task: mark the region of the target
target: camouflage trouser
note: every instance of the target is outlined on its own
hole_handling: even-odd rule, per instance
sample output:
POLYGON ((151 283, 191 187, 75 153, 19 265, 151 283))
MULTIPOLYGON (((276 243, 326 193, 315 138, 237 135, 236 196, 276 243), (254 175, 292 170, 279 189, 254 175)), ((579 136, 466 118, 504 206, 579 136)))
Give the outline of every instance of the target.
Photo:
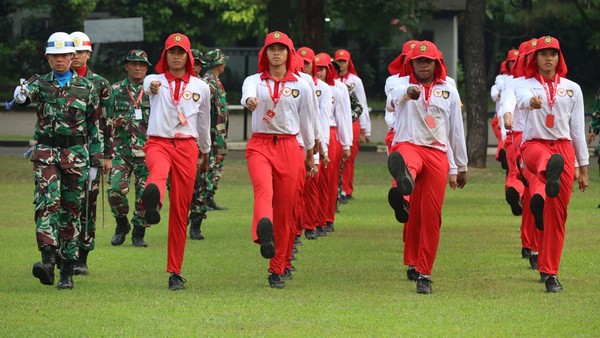
MULTIPOLYGON (((206 218, 207 205, 209 198, 214 195, 219 179, 220 179, 223 165, 223 161, 217 165, 214 154, 211 152, 209 159, 209 167, 207 173, 201 173, 198 169, 194 187, 194 191, 190 208, 190 216, 199 216, 204 219, 206 218)), ((200 159, 197 163, 200 164, 200 159)))
POLYGON ((212 153, 210 157, 209 168, 206 177, 207 182, 206 185, 207 192, 210 196, 214 196, 215 193, 218 187, 218 184, 221 177, 224 161, 219 162, 221 163, 216 163, 214 159, 214 155, 212 153))
POLYGON ((78 236, 81 228, 80 219, 80 211, 84 196, 84 191, 88 173, 88 151, 85 146, 79 145, 68 148, 54 148, 43 145, 35 145, 32 160, 35 186, 34 195, 36 234, 38 249, 48 245, 57 247, 62 258, 70 260, 78 259, 78 236))
POLYGON ((99 187, 102 176, 101 174, 102 168, 98 168, 98 171, 90 187, 86 181, 86 183, 83 202, 81 206, 80 215, 81 230, 79 236, 79 244, 80 248, 90 251, 94 249, 95 245, 96 213, 97 215, 97 201, 99 193, 99 187))
POLYGON ((130 187, 131 176, 135 174, 135 212, 133 213, 132 224, 135 226, 146 226, 145 221, 143 217, 144 211, 141 203, 141 199, 145 184, 149 174, 144 158, 134 157, 123 157, 116 155, 112 162, 113 166, 109 176, 109 188, 107 191, 108 199, 113 217, 118 218, 123 217, 127 217, 129 212, 129 203, 127 197, 130 187))

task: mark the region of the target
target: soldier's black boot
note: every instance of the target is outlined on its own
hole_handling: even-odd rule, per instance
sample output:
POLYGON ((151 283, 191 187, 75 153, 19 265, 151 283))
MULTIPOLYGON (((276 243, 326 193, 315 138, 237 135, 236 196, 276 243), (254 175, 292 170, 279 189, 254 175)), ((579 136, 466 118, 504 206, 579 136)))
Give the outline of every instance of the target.
POLYGON ((132 236, 132 244, 136 247, 146 247, 148 246, 144 239, 146 227, 142 226, 135 226, 133 227, 132 236))
POLYGON ((125 240, 126 235, 128 234, 131 229, 131 225, 129 223, 128 219, 125 217, 119 217, 115 219, 117 224, 116 227, 115 232, 111 240, 111 244, 114 246, 118 246, 123 244, 125 240))
POLYGON ((190 238, 194 240, 200 240, 204 239, 204 237, 201 232, 201 225, 203 218, 198 216, 192 216, 190 219, 190 238))
POLYGON ((55 255, 56 249, 50 245, 42 247, 41 252, 42 261, 34 264, 32 270, 33 276, 39 279, 42 284, 47 285, 54 285, 54 271, 56 262, 55 255))
POLYGON ((89 252, 89 250, 81 249, 79 251, 79 259, 75 261, 73 271, 75 275, 88 275, 89 273, 88 267, 87 264, 87 259, 89 252))
POLYGON ((207 197, 207 206, 212 209, 215 210, 219 211, 222 210, 228 210, 228 208, 218 205, 214 200, 214 193, 209 193, 207 197))
POLYGON ((60 271, 60 280, 58 284, 57 283, 57 288, 61 290, 68 289, 73 289, 74 285, 73 278, 73 271, 75 260, 70 260, 62 259, 62 268, 60 271))

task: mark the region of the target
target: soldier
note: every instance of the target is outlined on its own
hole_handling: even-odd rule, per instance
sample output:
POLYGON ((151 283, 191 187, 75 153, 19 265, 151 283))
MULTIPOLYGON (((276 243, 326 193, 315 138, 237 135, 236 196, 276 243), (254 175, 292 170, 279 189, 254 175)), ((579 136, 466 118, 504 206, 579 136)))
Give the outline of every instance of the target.
POLYGON ((196 77, 201 77, 201 74, 204 67, 203 64, 203 53, 201 52, 197 49, 191 49, 194 61, 194 73, 196 77))
POLYGON ((117 223, 114 235, 110 243, 115 246, 122 245, 131 228, 128 218, 129 206, 127 196, 129 189, 131 176, 135 173, 135 209, 132 220, 133 225, 132 242, 135 247, 147 247, 144 237, 146 228, 146 223, 143 217, 143 208, 141 204, 141 196, 149 173, 145 163, 145 154, 143 148, 147 138, 146 134, 147 130, 150 111, 149 95, 143 91, 143 81, 151 64, 148 60, 146 52, 142 50, 131 50, 123 61, 128 77, 124 80, 116 83, 112 86, 114 121, 113 119, 115 154, 109 179, 108 200, 111 207, 111 212, 117 223))
POLYGON ((79 275, 87 275, 89 272, 87 264, 87 258, 90 251, 94 249, 95 245, 95 235, 96 213, 97 200, 99 192, 99 186, 101 175, 98 174, 96 168, 101 168, 103 173, 108 173, 112 165, 113 149, 112 142, 112 116, 111 110, 112 101, 110 85, 106 79, 90 70, 87 65, 87 62, 91 56, 92 52, 92 43, 87 35, 82 32, 73 32, 70 35, 73 40, 76 53, 72 62, 71 67, 79 76, 87 78, 93 85, 99 99, 102 114, 99 119, 100 127, 100 133, 104 135, 104 158, 99 161, 101 162, 89 163, 93 167, 90 171, 90 176, 92 180, 92 185, 87 187, 85 202, 81 207, 81 221, 82 229, 79 240, 80 249, 80 254, 74 268, 74 274, 79 275))
POLYGON ((211 93, 210 101, 211 103, 211 141, 212 145, 209 160, 209 171, 205 174, 198 172, 194 188, 194 195, 190 209, 190 237, 195 240, 200 240, 205 238, 201 233, 201 226, 202 220, 206 218, 207 207, 217 210, 225 209, 215 203, 213 197, 222 171, 224 158, 227 154, 226 135, 226 128, 228 121, 228 107, 225 90, 219 79, 219 75, 223 73, 225 68, 225 64, 228 58, 219 49, 215 49, 208 52, 204 57, 204 75, 202 79, 209 85, 211 93))
POLYGON ((52 71, 46 75, 33 77, 28 82, 15 90, 15 101, 19 104, 27 104, 32 100, 37 100, 38 104, 32 158, 35 184, 34 199, 37 244, 43 260, 34 264, 32 273, 42 284, 53 285, 57 248, 62 265, 58 289, 73 289, 73 268, 79 253, 78 238, 81 226, 80 221, 80 212, 83 201, 90 162, 100 163, 103 153, 103 142, 102 135, 99 131, 99 117, 101 113, 97 94, 90 81, 80 76, 69 68, 74 57, 75 51, 73 40, 66 32, 55 32, 47 41, 45 53, 52 71))

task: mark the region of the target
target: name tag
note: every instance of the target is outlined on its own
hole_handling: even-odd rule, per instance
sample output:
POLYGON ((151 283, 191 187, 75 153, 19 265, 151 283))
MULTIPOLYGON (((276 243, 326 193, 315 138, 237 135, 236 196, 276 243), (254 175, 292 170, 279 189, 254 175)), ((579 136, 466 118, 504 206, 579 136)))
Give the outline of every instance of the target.
POLYGON ((141 120, 142 118, 142 110, 140 108, 136 108, 135 111, 135 119, 137 120, 141 120))

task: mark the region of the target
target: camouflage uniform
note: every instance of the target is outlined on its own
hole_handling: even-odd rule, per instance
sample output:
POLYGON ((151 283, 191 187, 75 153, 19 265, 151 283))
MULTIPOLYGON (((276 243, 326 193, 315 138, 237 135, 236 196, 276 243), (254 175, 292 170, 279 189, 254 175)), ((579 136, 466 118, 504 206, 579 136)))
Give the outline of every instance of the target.
POLYGON ((59 253, 64 260, 75 260, 78 256, 78 237, 81 228, 80 219, 80 212, 85 196, 85 188, 90 160, 99 164, 104 150, 104 142, 99 126, 99 120, 101 113, 98 96, 90 81, 75 74, 67 83, 65 87, 60 87, 52 72, 36 79, 31 79, 28 88, 32 97, 37 99, 38 103, 34 139, 38 143, 34 146, 32 160, 33 164, 35 187, 34 194, 36 233, 38 248, 49 246, 60 248, 59 253))
MULTIPOLYGON (((99 99, 101 114, 99 121, 100 128, 100 132, 104 140, 104 149, 103 158, 110 159, 114 156, 112 113, 112 97, 110 83, 103 77, 93 72, 88 68, 84 76, 87 79, 92 83, 99 99)), ((82 230, 79 236, 79 245, 82 250, 90 251, 94 249, 95 245, 96 214, 97 208, 97 201, 99 193, 99 188, 101 176, 102 162, 91 163, 91 165, 99 168, 98 173, 92 182, 91 187, 87 187, 87 203, 81 204, 81 220, 82 230)))
MULTIPOLYGON (((589 130, 589 133, 593 133, 599 136, 600 132, 600 89, 598 89, 597 94, 593 102, 593 109, 592 118, 589 130)), ((599 165, 600 163, 600 144, 595 148, 595 152, 599 159, 598 160, 599 165)))
POLYGON ((223 64, 228 60, 219 49, 208 51, 203 60, 204 66, 203 70, 204 74, 202 79, 209 85, 211 92, 211 138, 212 142, 209 163, 209 168, 207 174, 202 174, 198 171, 195 183, 194 192, 190 209, 190 217, 192 224, 195 218, 205 219, 208 202, 212 200, 220 178, 223 166, 223 161, 216 163, 215 159, 215 155, 227 155, 227 149, 226 139, 228 118, 228 106, 225 89, 219 79, 211 69, 212 67, 223 64))

